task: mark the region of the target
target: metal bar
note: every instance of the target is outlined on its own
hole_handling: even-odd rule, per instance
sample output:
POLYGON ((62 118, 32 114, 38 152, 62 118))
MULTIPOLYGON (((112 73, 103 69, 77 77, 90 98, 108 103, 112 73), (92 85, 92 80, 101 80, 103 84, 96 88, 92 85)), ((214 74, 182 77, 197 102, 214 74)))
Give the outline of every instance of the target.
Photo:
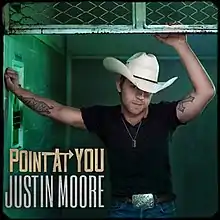
POLYGON ((132 2, 132 27, 135 28, 136 24, 136 3, 134 2, 132 2))
POLYGON ((20 26, 14 26, 9 30, 9 34, 89 34, 93 33, 100 34, 108 33, 112 34, 129 33, 144 33, 148 34, 157 33, 218 33, 217 25, 175 25, 171 26, 165 25, 148 25, 143 28, 139 28, 135 29, 132 25, 96 25, 98 26, 90 25, 44 25, 40 26, 34 25, 22 25, 20 26))
POLYGON ((10 12, 9 3, 7 3, 3 8, 3 20, 4 30, 6 34, 8 34, 10 25, 10 12))
POLYGON ((146 25, 145 23, 144 28, 145 29, 151 31, 151 28, 155 33, 159 32, 166 33, 180 32, 191 33, 189 32, 196 33, 202 33, 200 32, 207 33, 207 32, 214 33, 218 33, 218 27, 217 23, 216 25, 171 25, 173 26, 167 25, 146 25))
POLYGON ((146 21, 146 7, 145 2, 139 2, 135 3, 135 26, 137 29, 142 28, 143 28, 144 25, 146 21))
POLYGON ((98 26, 90 25, 20 25, 18 26, 12 26, 14 27, 10 29, 10 34, 81 34, 102 33, 127 33, 135 28, 131 25, 103 25, 96 25, 98 26))
POLYGON ((104 28, 109 29, 120 28, 124 29, 130 27, 128 28, 132 28, 132 25, 80 25, 70 25, 72 24, 64 25, 63 24, 59 25, 55 24, 57 25, 15 25, 11 26, 11 29, 33 29, 31 28, 38 29, 42 29, 40 28, 49 29, 93 29, 104 28))

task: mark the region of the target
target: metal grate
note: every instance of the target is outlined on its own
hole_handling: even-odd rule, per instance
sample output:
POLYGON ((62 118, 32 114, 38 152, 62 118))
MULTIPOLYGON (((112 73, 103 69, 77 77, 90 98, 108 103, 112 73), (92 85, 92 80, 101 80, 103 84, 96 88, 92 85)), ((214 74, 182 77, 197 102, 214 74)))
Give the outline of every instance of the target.
POLYGON ((76 25, 132 25, 132 2, 93 2, 89 1, 79 2, 62 2, 33 3, 11 3, 9 11, 10 17, 10 26, 17 25, 76 25))
POLYGON ((7 4, 3 11, 3 17, 5 30, 7 34, 79 34, 102 33, 151 33, 166 32, 205 33, 218 33, 217 27, 218 21, 217 17, 218 11, 217 7, 211 2, 136 2, 112 2, 108 1, 104 2, 83 1, 79 2, 71 2, 61 1, 63 2, 11 3, 7 4), (182 23, 180 25, 168 26, 164 24, 167 22, 174 22, 174 21, 182 23))
POLYGON ((214 25, 218 23, 218 19, 217 13, 218 15, 218 8, 211 2, 199 1, 197 2, 150 2, 146 3, 146 24, 149 25, 157 25, 164 24, 167 22, 175 22, 173 21, 179 22, 184 25, 214 25))

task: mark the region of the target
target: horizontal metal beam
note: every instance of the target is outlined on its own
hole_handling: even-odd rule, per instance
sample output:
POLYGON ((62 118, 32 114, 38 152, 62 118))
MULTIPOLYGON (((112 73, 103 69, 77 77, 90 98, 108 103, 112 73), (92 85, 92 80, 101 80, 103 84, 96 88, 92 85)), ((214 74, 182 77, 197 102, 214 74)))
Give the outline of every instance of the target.
POLYGON ((159 32, 166 33, 180 33, 178 32, 187 33, 218 33, 218 27, 217 23, 216 25, 178 25, 180 24, 176 25, 146 25, 145 23, 144 28, 146 30, 152 31, 155 33, 159 32))
POLYGON ((157 33, 218 33, 218 29, 217 25, 171 25, 173 26, 165 25, 146 25, 142 28, 135 28, 131 25, 93 25, 20 25, 16 26, 10 27, 8 34, 10 35, 23 34, 76 34, 93 34, 91 33, 99 34, 103 34, 107 33, 109 34, 138 33, 144 33, 148 34, 157 33))

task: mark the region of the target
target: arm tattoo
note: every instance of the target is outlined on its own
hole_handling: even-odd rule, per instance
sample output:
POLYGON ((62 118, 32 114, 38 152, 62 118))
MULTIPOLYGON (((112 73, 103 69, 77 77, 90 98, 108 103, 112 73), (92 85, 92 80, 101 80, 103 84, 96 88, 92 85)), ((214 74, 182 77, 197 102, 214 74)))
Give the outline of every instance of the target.
POLYGON ((193 102, 195 98, 196 97, 194 97, 191 95, 188 96, 183 100, 179 102, 178 106, 178 110, 183 113, 184 112, 186 107, 185 108, 184 103, 191 102, 193 102))
POLYGON ((51 106, 50 106, 43 102, 44 101, 39 101, 33 98, 28 97, 18 96, 18 97, 22 102, 33 110, 39 113, 44 114, 44 113, 49 115, 51 112, 49 111, 55 107, 51 106))

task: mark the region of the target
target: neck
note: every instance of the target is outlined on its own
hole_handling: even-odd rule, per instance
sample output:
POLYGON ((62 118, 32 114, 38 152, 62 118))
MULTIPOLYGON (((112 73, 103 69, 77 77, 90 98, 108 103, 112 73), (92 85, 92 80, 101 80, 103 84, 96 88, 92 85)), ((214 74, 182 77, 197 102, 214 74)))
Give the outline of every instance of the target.
POLYGON ((128 111, 127 110, 124 106, 121 106, 121 111, 125 118, 130 124, 135 125, 139 123, 139 121, 140 123, 142 119, 147 117, 148 113, 148 109, 147 107, 144 111, 137 115, 133 114, 128 111))

